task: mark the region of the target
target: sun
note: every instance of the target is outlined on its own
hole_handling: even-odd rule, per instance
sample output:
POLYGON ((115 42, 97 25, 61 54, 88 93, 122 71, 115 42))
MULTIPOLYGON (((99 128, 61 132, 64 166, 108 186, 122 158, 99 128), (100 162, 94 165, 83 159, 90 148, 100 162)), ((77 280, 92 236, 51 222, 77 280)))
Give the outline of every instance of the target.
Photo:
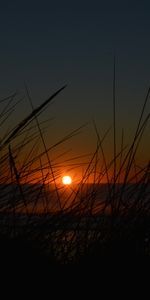
POLYGON ((66 185, 70 185, 72 182, 72 178, 69 176, 63 176, 62 181, 63 184, 66 185))

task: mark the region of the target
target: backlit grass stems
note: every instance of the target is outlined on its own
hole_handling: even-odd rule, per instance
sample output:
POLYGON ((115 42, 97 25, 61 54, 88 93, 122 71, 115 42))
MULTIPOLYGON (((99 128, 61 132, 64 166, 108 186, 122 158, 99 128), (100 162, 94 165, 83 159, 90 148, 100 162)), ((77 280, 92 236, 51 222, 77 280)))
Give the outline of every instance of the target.
MULTIPOLYGON (((31 113, 10 130, 1 135, 0 146, 0 196, 1 234, 6 235, 12 238, 19 236, 38 241, 39 245, 45 252, 50 254, 61 263, 67 263, 76 262, 87 253, 90 246, 96 243, 106 243, 109 238, 113 239, 113 233, 116 238, 116 229, 119 225, 118 236, 131 232, 134 226, 140 223, 143 229, 143 240, 149 234, 147 224, 150 211, 150 161, 144 166, 139 166, 136 160, 137 152, 150 117, 149 111, 144 118, 149 98, 150 88, 148 89, 139 118, 133 139, 130 145, 124 145, 124 130, 122 129, 120 148, 117 152, 116 117, 116 61, 114 57, 113 84, 113 156, 109 162, 107 158, 104 145, 112 131, 111 127, 101 135, 94 120, 93 124, 96 135, 96 147, 89 159, 83 164, 84 170, 80 182, 67 189, 57 184, 61 176, 60 169, 62 169, 65 161, 63 152, 58 158, 62 157, 61 163, 51 158, 51 152, 78 134, 85 125, 79 127, 51 146, 47 146, 44 136, 45 128, 45 122, 39 120, 39 116, 47 108, 49 103, 67 87, 62 87, 35 109, 27 88, 26 92, 31 106, 31 113)), ((22 99, 17 99, 16 93, 0 101, 3 106, 0 113, 0 121, 1 127, 6 125, 22 99)), ((67 159, 68 170, 74 170, 81 167, 83 156, 67 159)))

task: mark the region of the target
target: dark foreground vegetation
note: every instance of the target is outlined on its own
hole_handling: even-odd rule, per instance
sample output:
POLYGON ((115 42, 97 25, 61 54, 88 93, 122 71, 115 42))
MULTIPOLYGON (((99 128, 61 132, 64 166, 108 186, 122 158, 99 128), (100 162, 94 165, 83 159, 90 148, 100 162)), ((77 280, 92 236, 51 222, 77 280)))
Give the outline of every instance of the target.
MULTIPOLYGON (((1 276, 8 282, 22 280, 27 287, 33 281, 40 284, 43 279, 45 283, 51 279, 61 283, 62 277, 62 270, 67 270, 68 276, 77 272, 78 280, 81 276, 97 279, 106 284, 122 279, 126 283, 133 278, 139 279, 146 278, 146 271, 150 266, 150 190, 149 186, 150 180, 150 165, 149 161, 142 167, 136 163, 136 155, 144 132, 149 120, 150 114, 145 112, 149 96, 149 89, 145 99, 133 140, 130 146, 124 145, 124 137, 122 132, 120 151, 116 150, 115 118, 113 127, 114 141, 114 154, 112 160, 107 162, 103 147, 103 143, 108 134, 108 130, 101 138, 94 122, 94 126, 97 138, 97 145, 95 150, 86 166, 81 182, 71 189, 69 193, 56 184, 60 176, 59 167, 56 161, 51 160, 51 151, 78 133, 82 127, 75 130, 54 145, 48 148, 44 139, 43 124, 39 117, 48 105, 64 88, 63 87, 37 108, 33 109, 31 98, 27 92, 31 104, 32 112, 18 124, 2 136, 0 147, 0 243, 0 268, 1 276), (92 174, 93 184, 89 187, 87 181, 92 174), (104 192, 103 178, 107 179, 104 192)), ((17 95, 13 95, 0 101, 3 106, 1 112, 1 126, 4 126, 18 104, 17 95)))

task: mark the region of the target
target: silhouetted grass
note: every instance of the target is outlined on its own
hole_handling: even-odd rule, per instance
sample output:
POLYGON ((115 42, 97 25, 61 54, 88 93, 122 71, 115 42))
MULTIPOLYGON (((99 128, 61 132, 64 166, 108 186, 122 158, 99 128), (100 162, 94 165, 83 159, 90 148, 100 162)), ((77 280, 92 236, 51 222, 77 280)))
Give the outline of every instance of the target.
MULTIPOLYGON (((101 263, 105 259, 109 261, 121 261, 123 256, 129 262, 135 255, 136 259, 149 257, 150 253, 149 235, 150 225, 149 217, 150 209, 149 199, 150 195, 150 162, 141 167, 136 164, 136 156, 138 148, 142 141, 142 137, 149 120, 150 112, 144 117, 149 96, 150 88, 146 96, 131 145, 124 145, 124 131, 122 130, 120 149, 117 151, 115 85, 115 63, 114 66, 113 99, 113 138, 114 148, 112 160, 107 161, 104 148, 104 143, 111 133, 111 129, 107 130, 101 137, 95 121, 93 121, 96 138, 96 150, 89 156, 85 156, 89 160, 84 163, 84 172, 79 183, 66 188, 56 183, 60 178, 60 171, 66 163, 70 170, 80 167, 83 156, 65 159, 65 152, 60 154, 55 160, 51 158, 51 152, 78 134, 84 126, 79 127, 51 146, 47 146, 44 136, 44 122, 40 122, 38 117, 52 100, 66 87, 60 89, 45 101, 38 108, 34 108, 28 90, 27 91, 31 106, 32 112, 18 124, 1 137, 0 152, 0 213, 1 243, 5 245, 5 238, 10 245, 20 241, 20 245, 25 242, 36 246, 42 255, 49 258, 50 264, 80 264, 101 263), (87 183, 92 179, 92 184, 87 183), (107 182, 103 183, 104 177, 107 182)), ((18 104, 17 95, 14 94, 0 102, 5 104, 0 114, 1 127, 5 125, 18 104)), ((24 257, 27 252, 22 250, 24 257)))

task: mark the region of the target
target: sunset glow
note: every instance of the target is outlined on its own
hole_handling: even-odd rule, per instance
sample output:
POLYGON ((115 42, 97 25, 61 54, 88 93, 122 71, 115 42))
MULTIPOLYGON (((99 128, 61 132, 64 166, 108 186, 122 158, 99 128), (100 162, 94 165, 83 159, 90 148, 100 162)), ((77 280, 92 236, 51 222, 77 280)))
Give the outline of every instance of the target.
POLYGON ((63 184, 66 185, 70 185, 72 182, 72 178, 69 176, 64 176, 62 179, 63 184))

